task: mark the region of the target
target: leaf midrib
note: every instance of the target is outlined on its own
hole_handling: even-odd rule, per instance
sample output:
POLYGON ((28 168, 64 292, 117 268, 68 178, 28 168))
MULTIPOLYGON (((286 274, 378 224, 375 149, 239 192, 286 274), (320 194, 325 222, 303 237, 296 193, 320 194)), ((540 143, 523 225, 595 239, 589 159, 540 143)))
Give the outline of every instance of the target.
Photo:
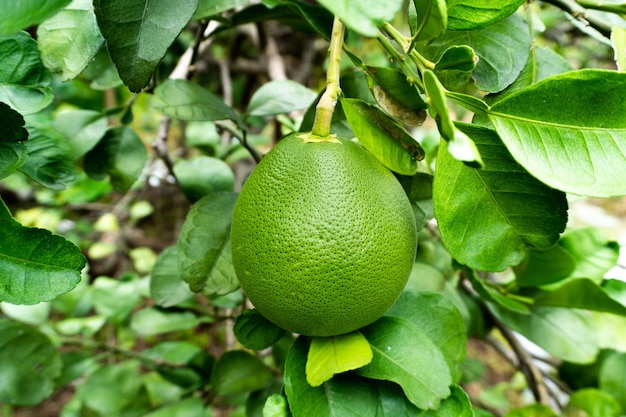
POLYGON ((508 113, 490 111, 489 115, 499 117, 506 119, 514 120, 523 122, 535 124, 539 124, 545 126, 558 128, 563 129, 571 129, 593 131, 604 131, 609 132, 622 131, 626 132, 626 127, 620 128, 613 127, 609 128, 593 126, 583 126, 550 122, 537 119, 532 119, 524 117, 512 115, 508 113))

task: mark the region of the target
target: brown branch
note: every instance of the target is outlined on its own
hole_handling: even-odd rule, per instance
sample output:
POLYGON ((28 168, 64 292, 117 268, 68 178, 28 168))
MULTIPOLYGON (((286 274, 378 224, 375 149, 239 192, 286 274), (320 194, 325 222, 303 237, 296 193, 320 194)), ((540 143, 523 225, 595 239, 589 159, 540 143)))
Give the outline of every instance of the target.
POLYGON ((566 12, 585 26, 589 26, 597 30, 601 34, 607 38, 610 38, 612 30, 611 26, 606 22, 593 16, 588 14, 588 10, 571 0, 544 0, 544 2, 550 4, 566 12))

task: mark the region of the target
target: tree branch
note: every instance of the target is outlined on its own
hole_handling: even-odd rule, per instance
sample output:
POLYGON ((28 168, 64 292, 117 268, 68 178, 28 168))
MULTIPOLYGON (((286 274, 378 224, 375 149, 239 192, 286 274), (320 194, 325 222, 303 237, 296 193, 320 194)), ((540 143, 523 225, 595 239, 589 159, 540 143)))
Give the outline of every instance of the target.
POLYGON ((593 16, 588 14, 588 11, 573 0, 543 0, 547 3, 550 4, 566 12, 586 26, 589 26, 595 29, 609 39, 612 31, 611 25, 606 22, 593 16))

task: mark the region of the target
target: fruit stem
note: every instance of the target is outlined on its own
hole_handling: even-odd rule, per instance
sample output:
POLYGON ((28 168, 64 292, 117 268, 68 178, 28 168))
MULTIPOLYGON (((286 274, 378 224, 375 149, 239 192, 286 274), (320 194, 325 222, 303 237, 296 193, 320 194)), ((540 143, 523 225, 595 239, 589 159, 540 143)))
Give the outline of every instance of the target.
POLYGON ((329 61, 326 82, 326 89, 319 101, 316 107, 315 117, 312 129, 312 133, 317 136, 324 137, 328 136, 330 132, 332 117, 338 98, 341 92, 339 81, 340 75, 340 68, 341 54, 345 31, 343 23, 336 17, 334 19, 329 49, 329 61))

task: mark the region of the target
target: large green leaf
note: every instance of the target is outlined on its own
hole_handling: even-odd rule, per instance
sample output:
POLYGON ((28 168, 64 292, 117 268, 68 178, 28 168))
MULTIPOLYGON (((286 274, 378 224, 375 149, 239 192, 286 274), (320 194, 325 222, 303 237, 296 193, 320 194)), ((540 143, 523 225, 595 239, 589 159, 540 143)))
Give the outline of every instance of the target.
POLYGON ((607 393, 595 388, 586 388, 575 392, 571 396, 566 407, 566 411, 568 415, 582 415, 590 417, 617 417, 622 415, 620 405, 617 400, 607 393))
POLYGON ((0 36, 10 34, 19 30, 27 28, 43 21, 68 4, 72 0, 22 0, 18 1, 4 1, 0 3, 0 36))
POLYGON ((216 191, 233 191, 235 183, 234 173, 227 163, 220 159, 206 156, 201 156, 188 160, 181 160, 174 165, 174 173, 179 184, 185 195, 190 202, 195 202, 204 196, 216 191))
POLYGON ((241 128, 245 130, 245 126, 239 115, 219 98, 208 90, 203 88, 196 84, 185 80, 170 80, 165 81, 156 88, 152 100, 152 105, 165 114, 171 117, 184 120, 204 121, 227 120, 232 120, 241 128))
POLYGON ((131 91, 139 92, 148 84, 153 73, 170 46, 191 19, 198 6, 198 0, 94 0, 94 6, 98 24, 107 44, 110 55, 117 68, 121 78, 131 91))
POLYGON ((198 20, 214 16, 219 14, 225 11, 230 10, 239 6, 243 6, 249 4, 252 0, 198 0, 198 6, 193 18, 198 20))
POLYGON ((593 321, 593 317, 586 312, 574 309, 547 307, 534 307, 530 314, 522 315, 504 309, 492 308, 498 318, 513 330, 518 332, 554 356, 566 361, 577 363, 590 363, 594 361, 599 351, 601 343, 598 339, 597 326, 593 321))
POLYGON ((108 174, 114 188, 119 191, 125 191, 129 189, 142 171, 147 159, 147 152, 145 146, 134 130, 126 126, 118 126, 108 130, 98 144, 86 154, 84 160, 85 170, 90 177, 102 181, 108 174))
POLYGON ((287 331, 277 326, 268 320, 255 310, 246 309, 243 313, 239 314, 236 319, 233 327, 233 331, 237 339, 241 344, 250 349, 257 350, 265 349, 277 342, 287 331))
POLYGON ((327 381, 336 374, 356 369, 368 364, 372 359, 372 350, 367 340, 362 333, 357 331, 350 333, 341 335, 326 337, 317 337, 313 338, 309 349, 305 371, 307 381, 312 387, 316 387, 327 381))
POLYGON ((387 21, 391 21, 402 6, 402 0, 390 0, 386 1, 370 0, 353 1, 351 0, 322 0, 318 2, 344 22, 347 27, 365 36, 375 37, 379 33, 377 28, 387 21))
POLYGON ((466 331, 463 318, 458 310, 452 302, 440 293, 432 292, 420 292, 404 291, 393 306, 384 314, 387 316, 401 318, 408 320, 421 329, 439 349, 442 353, 450 369, 454 381, 458 381, 461 375, 461 364, 465 358, 466 346, 466 331))
POLYGON ((409 24, 414 41, 429 41, 436 38, 446 30, 448 20, 446 4, 445 0, 413 0, 409 5, 409 24))
POLYGON ((406 319, 385 316, 361 330, 372 346, 373 356, 371 363, 357 370, 358 374, 371 378, 391 381, 400 385, 408 399, 419 408, 426 409, 437 409, 442 399, 450 395, 449 386, 452 382, 449 368, 441 352, 426 333, 406 319))
POLYGON ((524 0, 447 0, 448 10, 448 29, 453 30, 473 30, 482 28, 490 25, 514 13, 524 2, 524 0))
POLYGON ((343 110, 350 125, 360 143, 384 165, 391 170, 404 175, 414 175, 417 170, 417 161, 424 158, 424 151, 416 140, 402 127, 378 108, 364 101, 356 99, 342 99, 341 102, 343 110))
POLYGON ((521 287, 531 287, 549 284, 567 277, 573 272, 576 265, 576 261, 570 252, 559 245, 556 245, 544 250, 532 250, 524 261, 515 268, 516 278, 517 284, 521 287))
POLYGON ((514 158, 533 175, 551 187, 576 194, 603 197, 626 194, 626 119, 622 116, 626 111, 626 102, 622 99, 626 93, 626 74, 601 70, 579 70, 551 77, 519 91, 496 103, 489 113, 491 121, 514 158))
POLYGON ((482 169, 471 168, 451 157, 446 150, 445 144, 440 148, 434 182, 434 208, 443 240, 455 259, 473 268, 491 271, 501 271, 507 267, 519 264, 525 257, 530 248, 545 249, 555 244, 565 227, 567 216, 567 202, 563 193, 551 189, 535 179, 514 161, 494 131, 471 125, 458 125, 476 142, 485 164, 482 169))
POLYGON ((216 393, 220 395, 228 395, 253 391, 261 389, 269 385, 272 380, 272 374, 269 368, 258 358, 247 352, 234 350, 224 353, 216 363, 211 375, 211 382, 216 393))
POLYGON ((23 117, 17 112, 4 103, 0 102, 0 179, 7 177, 16 171, 19 167, 23 165, 28 156, 26 145, 22 142, 28 140, 28 132, 24 127, 25 122, 23 117))
POLYGON ((102 45, 104 40, 98 28, 91 0, 74 0, 71 4, 37 27, 37 36, 43 62, 53 72, 60 72, 63 81, 75 78, 79 74, 86 68, 102 45))
POLYGON ((91 110, 77 109, 62 112, 54 119, 52 126, 60 133, 64 135, 71 148, 73 157, 77 159, 82 157, 98 143, 106 133, 108 126, 108 122, 104 113, 91 110))
POLYGON ((201 199, 192 207, 186 219, 178 238, 179 267, 182 277, 189 285, 192 291, 207 294, 226 294, 238 288, 238 282, 231 262, 230 232, 232 213, 237 195, 229 192, 215 192, 201 199))
POLYGON ((183 281, 178 266, 178 251, 176 245, 165 249, 159 256, 156 261, 150 277, 150 293, 156 304, 163 307, 172 307, 192 297, 194 293, 189 288, 188 284, 183 281))
POLYGON ((599 388, 613 396, 620 404, 623 410, 626 410, 626 353, 620 352, 612 352, 602 363, 598 377, 599 381, 599 388))
POLYGON ((0 367, 0 401, 7 404, 24 405, 31 405, 38 404, 51 394, 55 388, 54 381, 60 376, 62 368, 62 362, 58 351, 49 339, 43 334, 29 326, 4 319, 0 319, 0 367))
POLYGON ((293 344, 288 353, 285 365, 285 373, 284 378, 285 390, 293 415, 301 417, 331 417, 335 416, 350 417, 375 416, 378 403, 375 389, 364 380, 350 373, 337 375, 320 386, 312 388, 306 380, 305 369, 310 340, 300 336, 293 344))
POLYGON ((37 112, 50 104, 53 98, 52 91, 48 86, 51 76, 42 63, 37 43, 25 32, 19 32, 9 36, 0 36, 0 61, 4 63, 0 68, 0 101, 9 105, 14 109, 25 115, 37 112))
POLYGON ((560 239, 559 245, 566 250, 574 257, 576 264, 574 270, 570 273, 569 278, 588 278, 593 280, 597 283, 602 282, 604 275, 617 264, 620 252, 620 248, 617 242, 609 241, 605 231, 599 228, 583 228, 569 231, 560 239))
POLYGON ((35 304, 42 301, 48 301, 74 288, 80 279, 80 272, 85 264, 85 259, 78 248, 60 236, 51 234, 48 230, 24 227, 14 220, 5 204, 0 199, 0 230, 3 237, 0 241, 0 301, 6 301, 13 304, 35 304))
POLYGON ((519 15, 512 15, 494 24, 479 30, 469 31, 448 31, 429 45, 418 45, 426 57, 435 63, 447 48, 454 45, 466 45, 472 48, 479 58, 473 75, 477 88, 489 92, 497 92, 503 90, 515 80, 526 64, 531 43, 527 25, 519 15))

